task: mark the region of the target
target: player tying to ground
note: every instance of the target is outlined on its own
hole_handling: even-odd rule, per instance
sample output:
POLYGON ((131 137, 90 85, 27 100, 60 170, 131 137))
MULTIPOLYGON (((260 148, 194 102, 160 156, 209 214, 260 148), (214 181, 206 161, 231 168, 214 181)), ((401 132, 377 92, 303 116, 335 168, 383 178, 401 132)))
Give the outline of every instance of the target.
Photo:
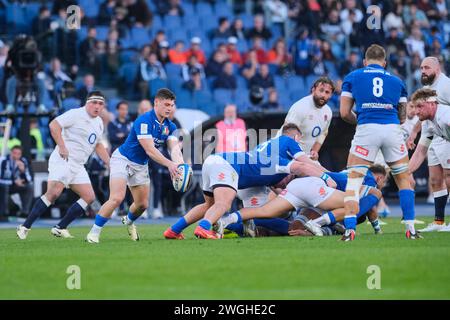
POLYGON ((17 228, 17 235, 21 240, 26 239, 32 225, 62 193, 65 188, 69 188, 81 197, 67 210, 65 217, 55 226, 51 229, 51 233, 57 237, 72 238, 67 228, 69 224, 84 213, 88 205, 95 201, 95 195, 88 175, 84 166, 91 154, 95 151, 106 165, 109 165, 110 158, 104 146, 99 140, 103 133, 104 125, 99 115, 105 106, 105 98, 100 91, 93 91, 87 95, 86 105, 80 108, 72 109, 54 119, 49 125, 50 131, 56 146, 49 159, 49 175, 46 193, 37 200, 25 222, 17 228))
POLYGON ((369 167, 374 161, 380 149, 392 173, 399 190, 399 199, 406 227, 406 238, 415 239, 419 237, 414 228, 415 211, 414 204, 415 194, 410 182, 408 170, 408 154, 400 124, 405 121, 406 115, 407 94, 404 83, 397 77, 391 74, 384 69, 386 65, 386 52, 380 45, 372 45, 366 50, 364 62, 365 67, 354 71, 346 76, 343 83, 340 104, 341 117, 346 121, 352 124, 357 124, 355 135, 352 142, 347 164, 349 175, 346 191, 344 224, 347 230, 341 240, 345 241, 351 241, 355 239, 356 215, 359 211, 358 204, 360 187, 369 167), (351 110, 356 103, 355 113, 351 110))
POLYGON ((157 92, 154 102, 154 109, 141 115, 137 118, 127 139, 112 155, 110 167, 110 196, 108 201, 104 203, 95 218, 95 223, 85 239, 90 243, 98 243, 102 228, 110 218, 114 210, 118 207, 125 197, 126 189, 128 185, 134 201, 129 210, 128 215, 122 219, 122 223, 126 225, 130 236, 133 241, 139 241, 139 236, 134 221, 147 209, 149 200, 149 182, 148 163, 149 157, 169 170, 171 177, 178 175, 177 166, 184 162, 177 138, 174 134, 177 126, 168 119, 174 106, 176 96, 169 90, 164 88, 157 92), (166 159, 158 149, 162 143, 166 143, 172 160, 166 159))
POLYGON ((293 123, 297 125, 302 132, 302 136, 300 142, 301 146, 305 153, 309 155, 312 160, 318 160, 321 147, 325 140, 328 133, 328 129, 332 119, 332 112, 330 108, 327 104, 335 89, 333 81, 326 77, 321 77, 315 81, 311 90, 311 94, 301 99, 292 105, 287 114, 284 124, 293 123))
MULTIPOLYGON (((445 208, 447 203, 450 186, 449 182, 450 170, 450 163, 448 160, 450 157, 450 142, 438 136, 433 138, 428 150, 427 159, 428 157, 429 178, 431 189, 433 193, 435 210, 435 220, 425 228, 418 231, 422 232, 441 231, 450 231, 450 226, 445 226, 445 208)), ((440 64, 438 59, 434 57, 426 57, 421 64, 421 81, 425 88, 436 90, 438 103, 445 105, 450 106, 450 80, 446 75, 441 72, 440 64)), ((414 142, 421 129, 421 124, 423 127, 430 126, 429 121, 423 121, 422 124, 419 122, 414 128, 413 132, 407 142, 408 147, 414 148, 414 142)), ((427 140, 421 140, 422 143, 427 140)))

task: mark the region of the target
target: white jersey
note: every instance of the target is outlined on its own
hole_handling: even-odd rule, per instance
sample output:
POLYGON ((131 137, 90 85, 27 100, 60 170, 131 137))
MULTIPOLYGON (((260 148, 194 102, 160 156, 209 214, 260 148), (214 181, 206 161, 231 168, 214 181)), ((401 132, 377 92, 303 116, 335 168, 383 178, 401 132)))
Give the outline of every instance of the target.
POLYGON ((402 124, 401 125, 401 129, 403 133, 406 142, 407 138, 408 139, 412 132, 415 126, 419 120, 417 116, 415 115, 412 119, 406 118, 405 122, 402 124))
POLYGON ((438 96, 437 99, 439 104, 449 105, 450 107, 450 78, 448 78, 445 74, 441 73, 440 73, 439 77, 434 81, 434 83, 429 86, 424 86, 424 88, 427 88, 432 89, 436 91, 438 96))
POLYGON ((443 138, 445 140, 450 141, 450 107, 447 105, 438 104, 436 113, 434 119, 426 122, 428 123, 422 123, 422 135, 425 137, 430 137, 434 136, 443 138))
POLYGON ((302 138, 300 144, 305 153, 309 154, 315 142, 323 143, 332 119, 332 112, 329 106, 325 105, 320 108, 316 107, 312 95, 308 95, 293 104, 289 110, 284 123, 294 123, 299 127, 302 133, 302 138))
MULTIPOLYGON (((89 157, 93 152, 103 133, 104 129, 103 122, 99 116, 92 118, 86 111, 85 107, 72 109, 55 118, 62 128, 62 137, 69 153, 69 162, 78 165, 82 165, 86 163, 89 157)), ((52 154, 59 155, 59 148, 57 145, 52 154)))

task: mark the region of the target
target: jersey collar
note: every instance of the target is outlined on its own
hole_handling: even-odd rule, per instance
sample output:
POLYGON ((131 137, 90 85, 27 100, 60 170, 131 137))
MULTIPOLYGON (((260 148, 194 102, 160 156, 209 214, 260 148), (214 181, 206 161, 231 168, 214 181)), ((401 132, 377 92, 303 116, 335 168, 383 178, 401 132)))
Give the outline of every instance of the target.
POLYGON ((385 68, 377 64, 370 64, 366 66, 368 67, 380 69, 384 69, 385 68))
POLYGON ((167 122, 167 118, 164 118, 163 122, 162 123, 160 122, 159 121, 157 117, 156 113, 154 109, 153 108, 150 112, 150 118, 153 119, 154 119, 154 121, 160 125, 160 126, 165 124, 167 122))

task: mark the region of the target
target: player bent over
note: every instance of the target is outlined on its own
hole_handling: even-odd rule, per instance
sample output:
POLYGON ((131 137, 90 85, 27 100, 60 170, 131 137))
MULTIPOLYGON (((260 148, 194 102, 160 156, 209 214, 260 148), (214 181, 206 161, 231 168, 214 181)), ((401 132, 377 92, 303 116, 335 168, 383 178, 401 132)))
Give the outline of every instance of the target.
MULTIPOLYGON (((210 239, 220 238, 221 232, 218 237, 215 231, 210 230, 212 225, 218 221, 230 208, 238 189, 245 189, 250 187, 275 185, 291 173, 300 174, 304 163, 316 166, 301 149, 299 145, 300 129, 294 124, 288 124, 283 127, 282 136, 267 141, 249 152, 219 153, 208 156, 203 164, 202 171, 203 190, 205 202, 194 207, 176 223, 164 232, 164 237, 168 239, 185 239, 181 231, 191 224, 201 220, 193 233, 199 238, 210 239)), ((319 177, 322 171, 318 169, 319 177)))
POLYGON ((66 186, 81 197, 68 209, 66 214, 58 224, 51 229, 51 233, 57 237, 72 238, 67 228, 69 224, 84 213, 88 205, 95 201, 95 195, 88 175, 84 166, 94 149, 105 164, 109 165, 110 159, 108 153, 99 139, 103 133, 103 122, 99 116, 105 105, 105 98, 100 91, 93 91, 87 95, 86 105, 80 108, 72 109, 54 119, 49 125, 51 134, 57 145, 51 155, 49 161, 49 175, 46 193, 37 200, 25 222, 17 228, 17 236, 21 239, 25 239, 32 225, 60 195, 66 186))
POLYGON ((174 107, 175 96, 170 90, 163 88, 158 91, 155 97, 154 109, 139 116, 134 123, 133 127, 126 140, 112 155, 110 165, 110 196, 108 201, 104 203, 95 218, 95 223, 85 239, 90 243, 99 243, 100 234, 103 227, 110 218, 113 212, 121 203, 125 197, 127 184, 131 192, 134 201, 129 210, 128 215, 122 219, 122 223, 126 225, 130 236, 133 241, 139 241, 139 236, 134 221, 147 209, 149 198, 149 184, 148 159, 152 159, 163 166, 167 167, 172 177, 177 174, 177 166, 183 162, 183 158, 177 139, 174 135, 177 126, 168 119, 174 107), (166 143, 172 160, 165 158, 158 149, 162 143, 166 143))
POLYGON ((414 202, 415 194, 411 184, 408 168, 408 155, 400 124, 404 122, 406 117, 406 112, 407 95, 404 83, 397 77, 391 74, 384 69, 386 65, 386 53, 383 47, 376 45, 372 45, 366 50, 364 63, 365 67, 352 72, 345 77, 342 88, 340 109, 341 117, 346 121, 353 124, 357 124, 355 135, 353 139, 347 164, 349 175, 346 191, 345 205, 346 215, 344 222, 347 231, 342 238, 343 241, 354 241, 356 225, 356 215, 359 211, 358 204, 360 187, 370 165, 373 164, 379 150, 381 150, 385 160, 389 166, 399 190, 398 194, 406 228, 406 238, 411 239, 419 238, 414 227, 415 211, 414 202), (351 110, 356 103, 355 113, 351 110))

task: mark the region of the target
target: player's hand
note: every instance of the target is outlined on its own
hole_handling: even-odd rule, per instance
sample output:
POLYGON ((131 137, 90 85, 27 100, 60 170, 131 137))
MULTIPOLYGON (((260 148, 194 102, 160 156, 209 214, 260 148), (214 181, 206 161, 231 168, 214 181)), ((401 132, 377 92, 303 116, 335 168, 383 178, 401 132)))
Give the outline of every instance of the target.
POLYGON ((414 142, 415 138, 411 137, 409 137, 406 141, 406 145, 409 150, 411 150, 415 148, 416 146, 416 144, 414 142))
POLYGON ((168 167, 169 172, 172 179, 179 174, 178 169, 178 164, 174 163, 176 162, 171 162, 171 163, 168 167))
POLYGON ((328 186, 335 189, 337 188, 337 183, 331 178, 329 178, 326 182, 327 186, 328 186))
POLYGON ((20 171, 23 172, 25 171, 25 165, 21 160, 17 160, 16 163, 17 166, 20 171))
POLYGON ((19 178, 20 179, 16 179, 15 182, 15 184, 20 187, 23 187, 25 185, 25 181, 24 180, 19 178))
POLYGON ((319 159, 319 155, 317 151, 315 151, 311 150, 310 153, 310 159, 316 161, 319 159))
POLYGON ((69 153, 66 147, 64 146, 60 147, 59 148, 59 153, 62 158, 67 161, 68 161, 69 153))

